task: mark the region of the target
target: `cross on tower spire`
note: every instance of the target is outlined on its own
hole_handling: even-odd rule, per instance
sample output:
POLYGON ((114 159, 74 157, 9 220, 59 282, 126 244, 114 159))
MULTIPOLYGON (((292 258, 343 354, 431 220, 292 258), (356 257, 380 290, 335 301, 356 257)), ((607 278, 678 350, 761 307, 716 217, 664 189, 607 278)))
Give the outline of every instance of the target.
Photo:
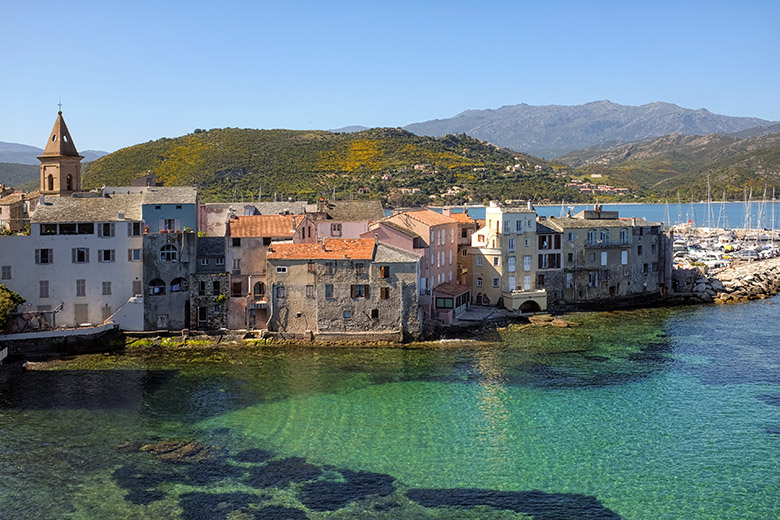
POLYGON ((61 114, 62 112, 61 107, 62 109, 61 97, 59 98, 58 107, 58 113, 61 114))

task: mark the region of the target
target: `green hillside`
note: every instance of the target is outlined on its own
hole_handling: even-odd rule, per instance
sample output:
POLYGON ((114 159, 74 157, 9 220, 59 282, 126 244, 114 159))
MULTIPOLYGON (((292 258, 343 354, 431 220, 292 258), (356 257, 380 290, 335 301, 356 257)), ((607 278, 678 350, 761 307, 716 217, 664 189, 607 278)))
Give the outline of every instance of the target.
POLYGON ((746 189, 761 194, 766 186, 769 193, 775 188, 780 194, 780 133, 740 139, 718 134, 700 136, 671 134, 661 138, 626 144, 606 150, 590 149, 573 152, 559 159, 576 168, 575 174, 586 178, 597 173, 609 179, 610 183, 631 188, 643 199, 654 199, 675 198, 678 191, 684 200, 703 199, 707 197, 707 177, 709 177, 713 196, 720 198, 725 191, 727 199, 742 200, 746 189))
POLYGON ((4 163, 0 162, 0 184, 17 188, 31 182, 38 182, 40 167, 36 165, 21 164, 15 163, 4 163))
POLYGON ((565 198, 570 201, 576 194, 564 188, 565 177, 555 174, 562 168, 543 160, 488 144, 464 135, 451 135, 439 138, 421 137, 400 129, 373 129, 352 133, 337 133, 322 131, 262 130, 228 128, 203 131, 172 139, 166 138, 122 149, 94 161, 85 169, 84 182, 87 188, 104 185, 125 185, 135 178, 151 170, 164 185, 198 185, 203 201, 229 200, 234 196, 255 199, 261 187, 264 200, 274 195, 313 200, 335 189, 338 198, 357 197, 359 188, 369 188, 370 192, 359 196, 381 198, 392 206, 430 203, 429 195, 438 195, 456 186, 464 189, 446 202, 482 201, 488 198, 565 198), (420 191, 414 194, 409 193, 413 188, 420 191))

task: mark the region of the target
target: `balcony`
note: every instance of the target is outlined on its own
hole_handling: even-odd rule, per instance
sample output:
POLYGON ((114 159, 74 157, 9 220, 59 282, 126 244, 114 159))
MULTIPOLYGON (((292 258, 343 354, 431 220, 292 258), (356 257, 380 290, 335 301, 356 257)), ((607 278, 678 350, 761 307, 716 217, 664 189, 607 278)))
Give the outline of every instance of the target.
POLYGON ((601 249, 608 248, 626 248, 631 247, 631 243, 628 241, 621 241, 617 240, 613 241, 609 240, 595 240, 593 241, 588 241, 584 244, 586 248, 597 248, 601 249))

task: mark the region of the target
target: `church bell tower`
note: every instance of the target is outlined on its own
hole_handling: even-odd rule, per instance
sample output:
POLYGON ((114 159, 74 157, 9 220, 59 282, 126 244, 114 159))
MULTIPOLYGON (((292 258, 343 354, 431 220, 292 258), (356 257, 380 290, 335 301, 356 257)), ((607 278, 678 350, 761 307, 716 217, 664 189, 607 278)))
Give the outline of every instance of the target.
POLYGON ((73 142, 60 110, 42 155, 37 158, 41 161, 40 172, 40 193, 47 196, 68 196, 81 190, 81 174, 80 163, 83 158, 78 152, 73 142))

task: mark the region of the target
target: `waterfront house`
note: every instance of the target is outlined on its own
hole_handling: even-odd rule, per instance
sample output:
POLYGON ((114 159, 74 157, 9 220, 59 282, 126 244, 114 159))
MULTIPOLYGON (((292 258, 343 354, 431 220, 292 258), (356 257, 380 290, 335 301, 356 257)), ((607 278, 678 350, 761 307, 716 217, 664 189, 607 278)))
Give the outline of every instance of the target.
POLYGON ((191 322, 190 279, 195 272, 197 236, 192 230, 183 232, 172 232, 150 233, 143 235, 143 274, 145 293, 143 301, 144 307, 144 330, 173 330, 190 329, 191 322))
POLYGON ((547 219, 543 224, 562 235, 562 254, 563 277, 559 285, 563 303, 613 302, 640 298, 645 299, 665 295, 671 284, 671 242, 664 233, 662 224, 635 217, 621 219, 617 211, 603 211, 600 205, 591 210, 585 210, 571 217, 547 219))
POLYGON ((227 315, 229 284, 229 276, 226 270, 226 246, 224 237, 197 237, 195 272, 190 275, 190 327, 202 330, 211 330, 226 329, 228 325, 227 315))
POLYGON ((499 305, 511 310, 534 311, 545 310, 547 306, 547 295, 545 289, 537 287, 537 234, 536 213, 530 202, 527 206, 515 205, 503 205, 492 201, 486 209, 485 225, 473 233, 470 253, 472 257, 471 264, 473 268, 472 283, 473 281, 472 298, 475 303, 485 305, 499 305))
POLYGON ((142 203, 142 215, 147 231, 151 233, 166 232, 198 231, 198 195, 196 187, 130 186, 123 187, 104 187, 101 191, 105 194, 139 194, 143 196, 142 203))
POLYGON ((421 318, 416 291, 421 256, 372 239, 326 239, 316 244, 273 243, 268 251, 268 280, 270 313, 268 328, 286 338, 297 338, 335 340, 401 340, 419 336, 421 331, 421 318))
POLYGON ((230 275, 230 289, 228 307, 228 329, 243 329, 264 328, 268 317, 266 299, 266 252, 273 241, 291 241, 304 215, 284 215, 272 214, 266 215, 232 216, 226 224, 226 260, 230 275))
POLYGON ((317 204, 310 204, 305 201, 284 201, 278 202, 269 201, 265 202, 243 202, 221 203, 208 203, 200 205, 198 230, 209 236, 224 237, 226 233, 226 223, 231 216, 274 215, 301 215, 307 212, 316 212, 317 204))

